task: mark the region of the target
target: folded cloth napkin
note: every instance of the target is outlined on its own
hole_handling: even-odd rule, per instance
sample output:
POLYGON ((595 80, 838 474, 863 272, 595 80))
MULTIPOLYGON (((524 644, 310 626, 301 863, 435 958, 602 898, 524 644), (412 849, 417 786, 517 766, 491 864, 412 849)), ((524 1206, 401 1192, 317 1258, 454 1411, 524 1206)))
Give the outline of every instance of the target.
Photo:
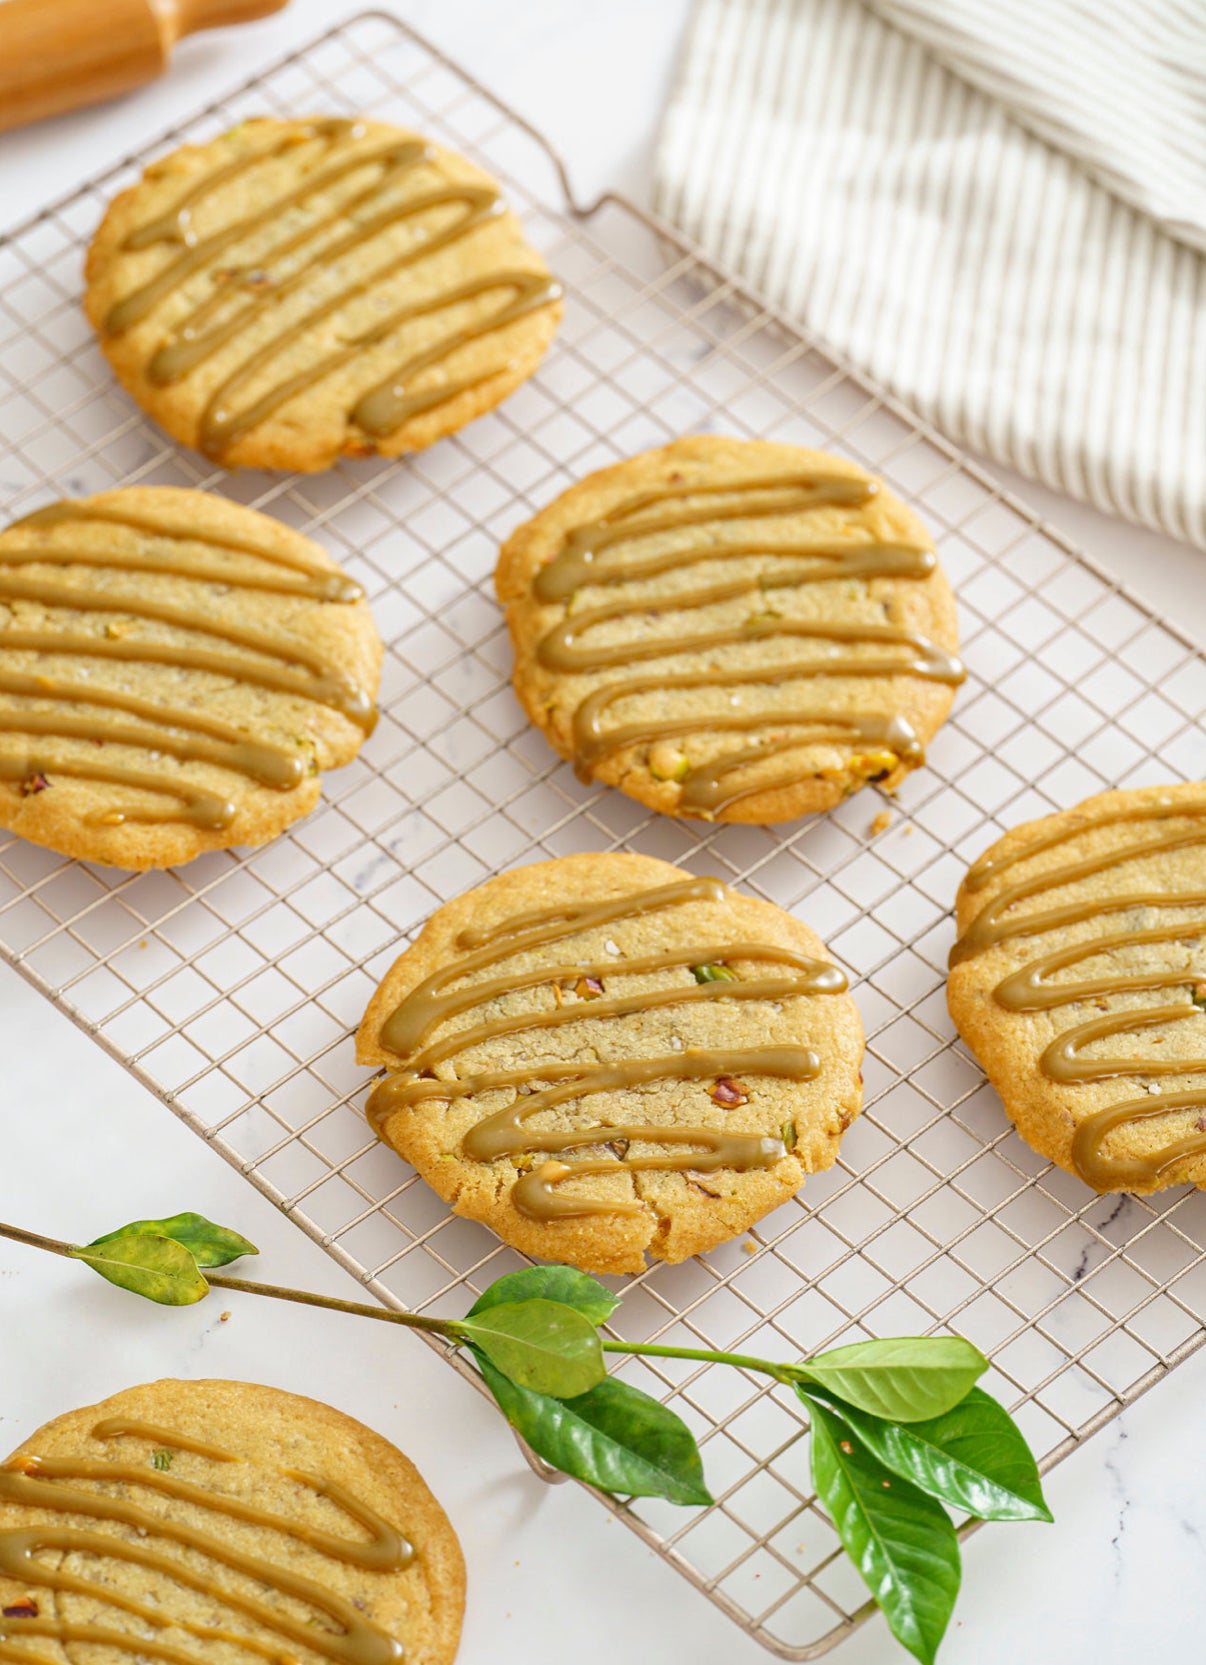
POLYGON ((1197 0, 697 0, 682 69, 664 121, 657 162, 657 208, 705 249, 955 440, 1105 509, 1206 548, 1206 16, 1197 0))

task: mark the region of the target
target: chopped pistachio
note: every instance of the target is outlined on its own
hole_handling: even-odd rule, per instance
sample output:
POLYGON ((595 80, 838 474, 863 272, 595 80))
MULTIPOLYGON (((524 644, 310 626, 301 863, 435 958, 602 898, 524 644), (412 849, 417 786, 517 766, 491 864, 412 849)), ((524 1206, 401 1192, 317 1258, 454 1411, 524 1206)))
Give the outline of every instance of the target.
POLYGON ((20 783, 20 791, 23 796, 35 795, 47 789, 51 785, 44 773, 37 773, 24 779, 20 783))
POLYGON ((599 978, 592 976, 582 976, 574 986, 574 992, 579 999, 586 1000, 598 998, 604 994, 604 985, 599 978))
POLYGON ((298 748, 307 754, 307 774, 315 777, 319 772, 315 742, 310 737, 300 734, 296 734, 292 737, 298 748))
POLYGON ((737 980, 735 973, 721 963, 707 963, 699 965, 692 966, 691 969, 697 983, 702 985, 710 983, 737 980))
POLYGON ((649 770, 655 780, 681 783, 690 771, 690 763, 685 754, 677 747, 665 742, 659 742, 652 747, 649 756, 649 770))
POLYGON ((161 1472, 166 1471, 170 1468, 174 1459, 174 1452, 167 1448, 157 1448, 152 1452, 151 1461, 153 1468, 161 1472))
POLYGON ((884 750, 860 755, 852 760, 854 768, 868 780, 875 782, 888 778, 899 767, 900 759, 893 751, 884 750))
POLYGON ((782 1141, 787 1151, 793 1150, 797 1143, 797 1130, 794 1121, 787 1121, 782 1125, 781 1132, 782 1141))
POLYGON ((724 1108, 737 1108, 749 1102, 749 1093, 743 1084, 728 1077, 721 1077, 715 1084, 710 1093, 713 1102, 724 1108))
POLYGON ((1193 1005, 1199 1009, 1206 1010, 1206 983, 1198 983, 1193 986, 1191 990, 1191 998, 1193 1005))

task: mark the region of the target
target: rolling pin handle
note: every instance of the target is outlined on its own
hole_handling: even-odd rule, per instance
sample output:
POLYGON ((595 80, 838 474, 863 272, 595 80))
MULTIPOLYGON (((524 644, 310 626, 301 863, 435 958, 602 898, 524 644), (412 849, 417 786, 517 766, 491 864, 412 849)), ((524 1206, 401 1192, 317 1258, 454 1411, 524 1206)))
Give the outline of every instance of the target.
POLYGON ((261 18, 282 9, 288 0, 0 0, 0 132, 127 93, 165 71, 175 41, 189 34, 261 18))

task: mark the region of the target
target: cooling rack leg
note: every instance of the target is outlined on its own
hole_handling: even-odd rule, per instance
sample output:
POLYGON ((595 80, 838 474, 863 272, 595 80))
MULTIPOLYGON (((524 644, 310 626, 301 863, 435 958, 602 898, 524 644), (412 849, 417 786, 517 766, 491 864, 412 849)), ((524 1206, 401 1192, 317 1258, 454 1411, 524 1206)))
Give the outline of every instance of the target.
POLYGON ((549 1485, 561 1485, 570 1477, 555 1469, 536 1453, 532 1449, 517 1431, 512 1430, 518 1448, 533 1473, 541 1480, 549 1485))

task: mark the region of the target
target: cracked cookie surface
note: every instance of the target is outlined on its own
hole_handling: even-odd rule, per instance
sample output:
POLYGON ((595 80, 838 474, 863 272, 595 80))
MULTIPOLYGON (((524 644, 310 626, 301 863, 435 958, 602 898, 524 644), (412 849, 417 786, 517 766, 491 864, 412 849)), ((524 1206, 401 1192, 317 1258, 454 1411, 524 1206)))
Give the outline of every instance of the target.
POLYGON ((357 1032, 357 1058, 388 1071, 369 1099, 369 1117, 378 1131, 458 1213, 483 1222, 523 1252, 593 1271, 638 1272, 647 1256, 674 1263, 725 1242, 792 1197, 808 1176, 833 1164, 841 1136, 861 1106, 862 1027, 844 977, 811 929, 773 905, 644 855, 568 856, 507 872, 440 908, 384 977, 357 1032))
POLYGON ((35 1431, 0 1468, 0 1640, 9 1659, 89 1659, 97 1665, 124 1665, 147 1656, 185 1665, 236 1665, 255 1657, 306 1665, 450 1665, 458 1648, 466 1583, 460 1547, 447 1518, 412 1464, 392 1444, 351 1418, 311 1399, 243 1382, 165 1380, 124 1390, 101 1403, 67 1413, 35 1431))
POLYGON ((317 544, 268 517, 198 490, 129 488, 50 505, 0 532, 0 825, 66 855, 135 870, 176 865, 211 850, 264 844, 314 807, 321 793, 321 772, 352 761, 372 727, 383 648, 364 596, 317 544))
POLYGON ((1189 784, 1102 793, 1067 811, 1021 825, 996 842, 972 865, 956 902, 959 939, 951 955, 947 1002, 959 1032, 981 1063, 1022 1136, 1034 1149, 1100 1191, 1147 1193, 1185 1181, 1206 1188, 1206 785, 1189 784))
POLYGON ((494 407, 531 374, 551 341, 561 313, 560 289, 484 170, 414 133, 376 121, 327 118, 292 121, 251 119, 204 145, 188 145, 159 160, 110 206, 88 253, 85 306, 111 366, 136 401, 175 438, 225 465, 313 471, 330 467, 341 455, 390 457, 423 448, 494 407))
POLYGON ((662 813, 754 823, 783 821, 831 807, 872 780, 890 790, 924 761, 924 749, 947 715, 963 671, 958 659, 954 600, 925 527, 899 500, 857 466, 829 454, 769 443, 700 435, 639 455, 581 481, 511 535, 500 555, 495 581, 513 641, 515 689, 527 715, 582 778, 606 782, 662 813))

